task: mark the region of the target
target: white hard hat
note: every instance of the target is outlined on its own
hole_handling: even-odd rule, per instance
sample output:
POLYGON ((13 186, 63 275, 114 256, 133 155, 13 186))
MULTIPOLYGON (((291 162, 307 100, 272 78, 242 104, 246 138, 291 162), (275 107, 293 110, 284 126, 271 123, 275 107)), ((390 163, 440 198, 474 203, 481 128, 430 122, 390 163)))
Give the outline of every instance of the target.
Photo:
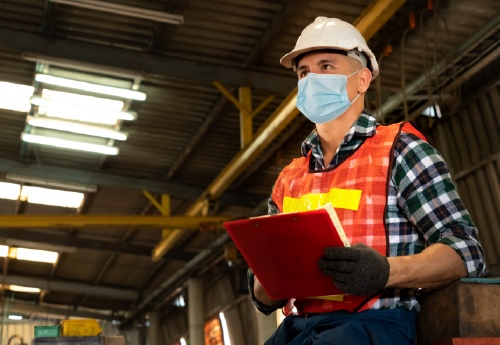
POLYGON ((352 25, 346 22, 336 18, 317 17, 314 22, 307 26, 303 31, 296 44, 295 48, 289 53, 282 57, 280 61, 282 65, 288 68, 295 67, 295 58, 304 53, 317 50, 333 49, 346 51, 346 55, 361 61, 363 67, 369 67, 372 72, 372 80, 374 80, 379 72, 377 61, 360 32, 352 25), (367 66, 365 57, 361 53, 366 54, 371 66, 367 66))

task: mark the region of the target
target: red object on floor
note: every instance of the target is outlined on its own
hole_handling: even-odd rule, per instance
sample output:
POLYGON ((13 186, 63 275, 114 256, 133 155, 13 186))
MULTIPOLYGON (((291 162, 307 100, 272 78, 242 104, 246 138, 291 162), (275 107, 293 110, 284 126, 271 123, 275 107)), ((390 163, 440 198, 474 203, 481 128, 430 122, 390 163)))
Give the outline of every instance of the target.
POLYGON ((495 337, 493 338, 455 338, 443 340, 436 342, 431 343, 426 345, 500 345, 500 339, 499 337, 495 337))
POLYGON ((328 213, 324 208, 312 211, 282 214, 273 216, 228 222, 223 224, 234 242, 272 300, 330 295, 345 294, 336 288, 331 278, 321 272, 318 266, 318 261, 323 255, 324 249, 328 247, 345 247, 328 213))

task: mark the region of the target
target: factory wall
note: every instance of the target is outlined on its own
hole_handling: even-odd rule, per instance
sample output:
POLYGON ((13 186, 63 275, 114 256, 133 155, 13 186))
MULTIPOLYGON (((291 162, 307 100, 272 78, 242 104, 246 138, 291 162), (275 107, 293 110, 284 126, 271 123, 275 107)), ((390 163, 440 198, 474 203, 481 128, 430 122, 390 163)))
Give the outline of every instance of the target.
POLYGON ((470 213, 474 222, 478 229, 481 242, 485 251, 487 265, 490 271, 490 276, 500 274, 500 124, 500 81, 498 77, 499 61, 497 60, 485 68, 462 86, 462 101, 452 109, 452 115, 444 113, 443 120, 437 122, 430 131, 430 138, 432 142, 440 151, 449 165, 452 177, 457 186, 459 194, 470 213))

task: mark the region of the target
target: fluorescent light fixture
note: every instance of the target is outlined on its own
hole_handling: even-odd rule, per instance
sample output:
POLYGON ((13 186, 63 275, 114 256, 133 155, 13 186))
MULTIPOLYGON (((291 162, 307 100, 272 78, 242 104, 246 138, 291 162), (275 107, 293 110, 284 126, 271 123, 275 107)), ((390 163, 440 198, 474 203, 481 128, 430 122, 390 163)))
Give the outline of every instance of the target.
POLYGON ((124 105, 124 102, 119 100, 115 100, 84 95, 47 89, 42 89, 42 98, 51 100, 56 101, 89 107, 102 109, 116 111, 121 111, 124 105))
POLYGON ((54 263, 57 261, 59 253, 55 252, 23 248, 10 247, 8 256, 11 258, 21 260, 41 262, 50 263, 54 263))
POLYGON ((124 69, 120 68, 116 68, 89 63, 78 62, 73 60, 57 58, 43 55, 28 53, 24 52, 21 56, 23 60, 40 63, 45 65, 56 66, 87 72, 95 73, 118 77, 119 78, 129 79, 141 81, 146 79, 146 75, 142 72, 124 69))
POLYGON ((8 290, 20 292, 36 293, 40 293, 41 290, 39 288, 27 287, 20 286, 14 285, 10 285, 8 290))
POLYGON ((186 340, 183 338, 180 339, 180 344, 183 345, 187 345, 186 340))
POLYGON ((185 301, 183 297, 183 295, 180 295, 175 299, 173 304, 176 306, 181 307, 185 307, 185 301))
POLYGON ((125 89, 101 85, 57 77, 45 74, 36 74, 35 80, 39 82, 59 86, 76 89, 97 93, 121 97, 128 99, 143 101, 146 99, 146 94, 141 92, 125 89))
POLYGON ((8 183, 4 182, 0 182, 0 198, 3 199, 16 200, 19 198, 20 188, 21 188, 19 184, 8 183))
POLYGON ((9 247, 5 245, 0 245, 0 257, 7 257, 9 253, 9 247))
POLYGON ((219 315, 221 322, 222 329, 223 331, 224 345, 231 345, 231 343, 229 335, 227 323, 225 318, 224 313, 220 312, 219 315))
POLYGON ((9 315, 8 318, 10 320, 21 320, 24 318, 20 315, 9 315))
POLYGON ((22 133, 21 139, 26 142, 69 149, 98 153, 109 155, 118 155, 119 149, 115 147, 102 145, 92 144, 81 142, 61 139, 52 137, 22 133))
POLYGON ((438 104, 434 104, 434 105, 428 107, 423 110, 422 115, 432 117, 436 117, 441 118, 442 116, 440 108, 438 104))
POLYGON ((61 188, 66 189, 83 192, 97 192, 97 185, 88 185, 73 183, 67 183, 54 180, 18 175, 10 173, 7 173, 6 178, 7 180, 20 182, 24 183, 35 184, 48 187, 61 188))
POLYGON ((22 112, 28 112, 31 106, 29 103, 29 99, 32 95, 34 91, 34 87, 30 86, 23 85, 10 83, 6 82, 0 82, 0 108, 10 110, 22 112))
POLYGON ((157 11, 145 9, 102 1, 92 0, 50 0, 55 3, 58 3, 105 12, 154 21, 165 23, 178 25, 183 24, 185 18, 181 15, 178 15, 157 11))
POLYGON ((27 201, 31 203, 55 206, 72 208, 76 208, 80 207, 82 202, 84 198, 84 193, 64 191, 58 190, 49 189, 38 187, 27 186, 23 186, 21 192, 20 200, 27 201))
MULTIPOLYGON (((5 242, 7 246, 14 247, 21 247, 56 252, 73 253, 77 252, 77 248, 73 247, 64 246, 47 244, 43 243, 29 241, 12 239, 7 239, 5 242)), ((0 252, 0 256, 2 256, 1 254, 0 252)), ((8 254, 8 248, 7 251, 8 254)))
MULTIPOLYGON (((104 105, 107 107, 98 108, 99 103, 104 103, 99 101, 94 103, 90 98, 86 105, 80 105, 75 102, 64 102, 43 98, 38 96, 34 96, 30 98, 32 104, 39 106, 38 113, 43 115, 87 122, 111 125, 115 125, 118 120, 132 121, 136 119, 138 113, 131 111, 121 111, 124 102, 111 100, 106 101, 117 102, 120 104, 108 103, 104 105), (118 110, 108 109, 107 108, 118 108, 118 110)), ((99 98, 85 96, 81 96, 84 97, 93 98, 99 100, 99 98)))
POLYGON ((100 137, 118 140, 123 141, 127 139, 127 134, 115 130, 110 128, 106 128, 94 126, 78 123, 67 121, 52 119, 48 118, 28 116, 27 121, 31 126, 40 127, 57 130, 87 135, 100 137))

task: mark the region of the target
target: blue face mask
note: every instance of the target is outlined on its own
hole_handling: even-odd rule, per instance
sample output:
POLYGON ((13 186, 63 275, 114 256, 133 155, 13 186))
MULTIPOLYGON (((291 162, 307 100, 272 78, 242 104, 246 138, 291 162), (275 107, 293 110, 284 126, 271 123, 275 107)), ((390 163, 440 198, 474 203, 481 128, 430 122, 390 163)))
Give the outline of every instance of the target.
POLYGON ((359 72, 359 70, 350 75, 320 74, 310 73, 298 82, 297 108, 311 121, 317 124, 322 124, 335 119, 341 115, 356 101, 360 94, 350 103, 347 92, 347 78, 359 72))

